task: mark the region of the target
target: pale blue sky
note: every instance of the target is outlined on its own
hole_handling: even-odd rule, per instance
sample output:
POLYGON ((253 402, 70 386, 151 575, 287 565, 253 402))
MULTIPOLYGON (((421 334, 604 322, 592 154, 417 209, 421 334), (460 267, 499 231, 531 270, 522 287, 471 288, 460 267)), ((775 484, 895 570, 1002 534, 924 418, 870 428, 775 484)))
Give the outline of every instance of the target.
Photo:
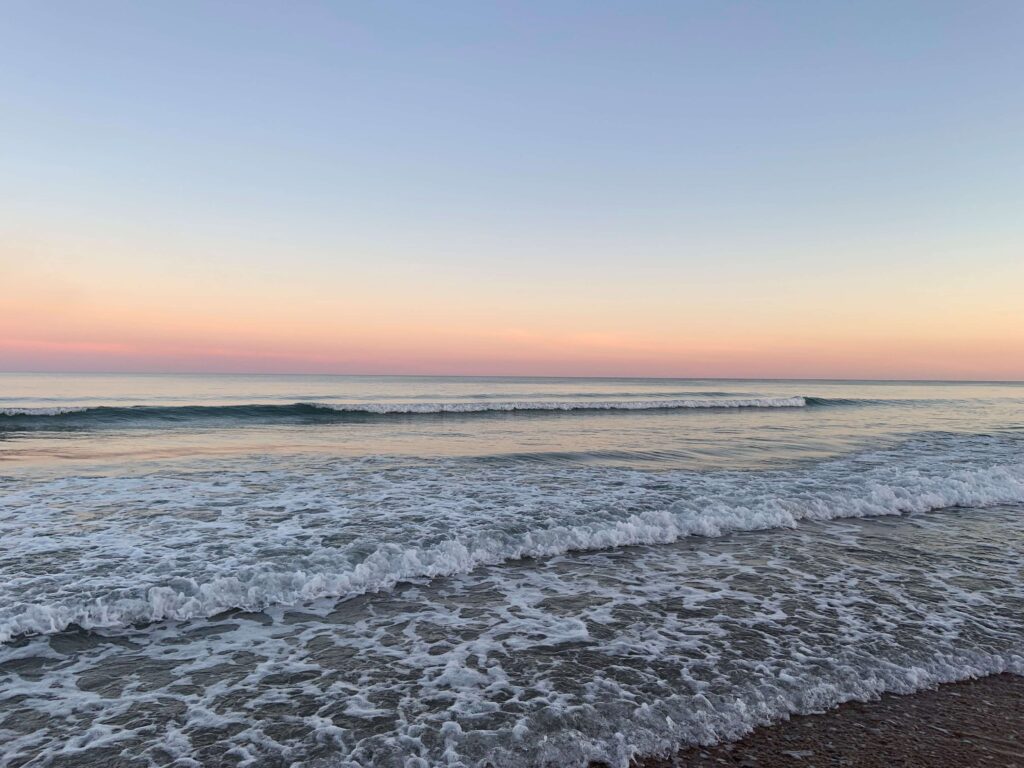
POLYGON ((458 255, 476 244, 544 240, 537 253, 562 240, 578 255, 601 239, 652 244, 654 256, 681 244, 764 237, 769 243, 942 229, 954 236, 975 227, 1002 226, 1020 199, 1024 125, 1024 3, 1017 2, 815 2, 536 3, 210 3, 8 2, 0 39, 5 195, 29 211, 58 205, 107 215, 116 210, 156 226, 172 223, 277 237, 382 239, 399 250, 424 238, 452 241, 458 255))
MULTIPOLYGON (((6 2, 0 32, 0 232, 16 244, 45 240, 44 251, 69 241, 114 242, 157 270, 171 250, 182 258, 274 275, 296 268, 334 279, 371 261, 380 269, 457 279, 471 293, 474 277, 529 272, 562 281, 622 281, 751 280, 849 272, 883 268, 1003 269, 1019 255, 1024 223, 1024 4, 1017 0, 898 2, 555 2, 515 3, 23 2, 6 2)), ((96 269, 116 268, 98 253, 96 269)))

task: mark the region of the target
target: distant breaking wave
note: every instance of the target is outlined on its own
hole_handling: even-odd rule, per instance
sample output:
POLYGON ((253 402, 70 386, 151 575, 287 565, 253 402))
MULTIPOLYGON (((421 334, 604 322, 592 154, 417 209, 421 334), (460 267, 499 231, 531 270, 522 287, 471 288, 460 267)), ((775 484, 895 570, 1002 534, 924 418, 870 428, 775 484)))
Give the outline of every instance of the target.
POLYGON ((258 403, 223 405, 132 405, 0 407, 0 431, 106 428, 126 426, 154 426, 201 421, 244 422, 342 422, 347 420, 394 416, 481 415, 507 413, 619 412, 724 409, 771 409, 820 407, 911 406, 932 405, 943 402, 938 400, 913 400, 826 398, 809 396, 739 398, 735 397, 707 396, 702 398, 614 400, 540 400, 429 402, 367 402, 359 403, 299 402, 279 404, 258 403))
POLYGON ((381 414, 400 413, 404 414, 421 413, 462 413, 528 411, 624 410, 656 410, 665 409, 805 407, 806 399, 798 396, 786 398, 744 398, 639 400, 593 401, 527 401, 493 402, 338 404, 312 403, 313 407, 339 412, 357 412, 381 414))
POLYGON ((12 417, 35 416, 57 416, 94 410, 87 407, 26 407, 22 408, 0 408, 0 416, 12 417))
POLYGON ((155 406, 94 406, 8 407, 0 408, 0 429, 5 427, 117 425, 132 422, 175 422, 205 419, 237 420, 326 419, 342 420, 346 415, 378 416, 391 415, 497 413, 518 412, 619 411, 730 408, 772 408, 805 407, 809 400, 800 396, 782 398, 720 398, 636 400, 524 400, 520 401, 403 403, 399 402, 337 403, 299 402, 288 404, 270 404, 155 406))

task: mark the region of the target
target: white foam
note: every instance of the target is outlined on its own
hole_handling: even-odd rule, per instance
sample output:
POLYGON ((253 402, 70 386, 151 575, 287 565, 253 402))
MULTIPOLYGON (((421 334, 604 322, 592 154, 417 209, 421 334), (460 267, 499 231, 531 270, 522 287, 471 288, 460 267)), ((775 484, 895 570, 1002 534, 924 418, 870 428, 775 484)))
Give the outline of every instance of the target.
POLYGON ((0 408, 0 415, 9 416, 52 416, 82 412, 90 410, 88 407, 81 407, 64 406, 60 407, 6 407, 0 408))
POLYGON ((531 400, 496 402, 401 403, 351 403, 341 404, 316 402, 309 405, 331 411, 381 414, 400 413, 416 414, 439 413, 460 413, 526 411, 626 410, 692 409, 713 408, 781 408, 806 406, 805 397, 795 396, 782 398, 727 398, 592 401, 531 400))
POLYGON ((607 470, 549 470, 530 480, 519 470, 468 471, 463 465, 440 463, 369 472, 374 463, 340 461, 312 468, 291 479, 261 470, 230 484, 221 473, 161 483, 154 478, 73 478, 8 497, 8 514, 0 517, 0 533, 22 559, 76 558, 76 568, 44 578, 19 573, 17 561, 1 562, 9 579, 0 589, 0 642, 22 634, 58 632, 73 624, 91 628, 210 616, 231 608, 252 610, 389 589, 399 581, 450 575, 501 562, 641 544, 666 544, 691 536, 715 537, 732 532, 791 527, 802 521, 905 514, 957 506, 983 507, 1024 501, 1024 462, 971 467, 969 455, 946 458, 950 471, 932 455, 864 468, 856 459, 833 461, 799 471, 747 473, 649 473, 607 470), (63 498, 83 516, 67 518, 63 498))
POLYGON ((368 600, 317 603, 298 613, 271 608, 266 616, 241 615, 183 626, 163 625, 105 635, 35 638, 0 648, 0 672, 12 714, 0 727, 8 757, 47 762, 58 753, 91 764, 118 739, 135 751, 205 763, 243 756, 253 764, 288 762, 350 766, 494 765, 498 768, 549 765, 583 768, 595 761, 625 768, 635 755, 669 754, 682 745, 736 738, 758 725, 799 712, 819 711, 850 699, 870 699, 885 691, 908 693, 937 683, 1003 671, 1024 672, 1019 553, 1000 544, 1019 540, 1024 522, 1012 509, 966 510, 901 521, 810 526, 771 537, 748 536, 705 541, 703 550, 683 544, 539 561, 510 568, 483 568, 458 579, 401 587, 368 600))

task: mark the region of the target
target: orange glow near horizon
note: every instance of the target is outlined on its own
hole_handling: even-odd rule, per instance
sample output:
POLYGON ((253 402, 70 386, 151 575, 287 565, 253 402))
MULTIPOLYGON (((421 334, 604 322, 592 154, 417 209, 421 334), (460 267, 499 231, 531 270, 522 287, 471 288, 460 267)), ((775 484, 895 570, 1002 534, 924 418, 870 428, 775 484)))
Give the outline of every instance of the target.
POLYGON ((791 4, 574 5, 564 8, 408 4, 385 11, 368 4, 277 6, 203 4, 203 23, 171 3, 124 6, 22 3, 6 14, 0 65, 5 117, 0 132, 0 370, 247 372, 1024 380, 1024 114, 1018 94, 1024 51, 1019 42, 1020 3, 894 9, 887 4, 824 4, 813 13, 791 4))
POLYGON ((647 285, 593 279, 585 286, 566 279, 531 284, 531 279, 493 280, 479 274, 455 281, 417 273, 399 280, 392 271, 364 266, 355 286, 342 270, 323 268, 319 274, 249 274, 243 282, 183 254, 174 271, 111 251, 99 256, 66 245, 60 248, 4 251, 0 262, 17 289, 0 298, 0 369, 42 371, 244 372, 821 378, 971 379, 1024 380, 1024 328, 1014 286, 1020 283, 1021 266, 1008 261, 1000 294, 949 274, 890 273, 888 282, 877 284, 849 273, 802 278, 803 283, 733 281, 726 292, 707 276, 647 285))

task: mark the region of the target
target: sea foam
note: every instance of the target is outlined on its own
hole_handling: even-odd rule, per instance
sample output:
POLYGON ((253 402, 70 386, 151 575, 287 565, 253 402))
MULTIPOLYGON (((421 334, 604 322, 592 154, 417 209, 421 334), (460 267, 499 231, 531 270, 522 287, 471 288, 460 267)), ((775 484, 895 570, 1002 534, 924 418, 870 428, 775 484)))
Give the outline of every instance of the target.
POLYGON ((69 414, 86 412, 93 409, 83 406, 63 406, 61 407, 4 407, 0 408, 0 415, 12 417, 15 416, 56 416, 69 414))
POLYGON ((58 632, 70 626, 108 627, 210 616, 231 608, 252 610, 389 589, 402 580, 447 576, 509 561, 642 544, 667 544, 689 536, 713 537, 735 532, 793 527, 803 521, 906 514, 959 506, 983 507, 1024 501, 1024 463, 979 461, 976 450, 956 456, 878 454, 870 467, 853 457, 798 470, 750 473, 647 473, 617 470, 558 469, 527 477, 519 470, 493 469, 472 474, 456 463, 372 470, 373 463, 337 461, 284 477, 259 469, 230 483, 221 474, 161 483, 151 478, 71 478, 11 494, 0 530, 27 567, 57 557, 78 559, 74 570, 45 578, 18 572, 16 561, 3 562, 9 581, 0 591, 0 642, 25 634, 58 632), (65 503, 94 520, 83 526, 65 511, 65 503))
POLYGON ((499 402, 373 403, 309 403, 314 407, 340 412, 387 414, 471 413, 520 411, 639 410, 722 408, 772 408, 803 407, 807 405, 805 397, 794 396, 782 398, 723 398, 635 400, 615 400, 611 401, 589 400, 580 401, 564 400, 531 400, 499 402))

